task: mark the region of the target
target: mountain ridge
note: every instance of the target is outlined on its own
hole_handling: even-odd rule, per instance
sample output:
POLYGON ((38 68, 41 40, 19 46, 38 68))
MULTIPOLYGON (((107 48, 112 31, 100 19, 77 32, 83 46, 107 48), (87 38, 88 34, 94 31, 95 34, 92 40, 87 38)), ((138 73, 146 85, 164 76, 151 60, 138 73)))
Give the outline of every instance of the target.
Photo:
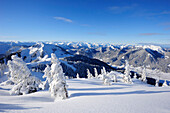
POLYGON ((128 45, 123 44, 119 45, 109 44, 110 43, 104 44, 91 43, 83 42, 40 42, 36 43, 32 42, 12 42, 12 45, 11 42, 0 42, 0 44, 4 46, 5 45, 7 45, 13 47, 9 49, 8 52, 13 49, 13 50, 17 50, 17 49, 21 51, 21 56, 24 60, 27 63, 32 61, 36 62, 43 59, 44 60, 48 58, 50 58, 50 53, 55 53, 58 58, 77 55, 81 55, 86 56, 93 59, 97 59, 110 65, 115 65, 119 66, 124 65, 125 61, 125 60, 129 60, 130 65, 132 65, 136 67, 145 65, 148 68, 153 69, 157 69, 161 70, 165 72, 170 72, 169 66, 170 62, 170 51, 168 51, 168 49, 158 46, 154 45, 128 45), (30 57, 31 55, 31 58, 27 58, 30 57))

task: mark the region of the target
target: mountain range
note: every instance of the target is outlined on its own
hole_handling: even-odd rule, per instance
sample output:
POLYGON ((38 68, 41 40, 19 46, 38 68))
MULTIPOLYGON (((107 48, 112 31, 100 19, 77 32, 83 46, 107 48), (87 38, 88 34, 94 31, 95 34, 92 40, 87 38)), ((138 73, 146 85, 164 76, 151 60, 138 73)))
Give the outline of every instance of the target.
POLYGON ((65 74, 70 77, 75 77, 78 72, 81 78, 82 77, 87 77, 87 67, 94 76, 94 68, 98 69, 98 73, 101 73, 101 68, 105 67, 107 71, 115 70, 120 71, 122 71, 117 68, 120 67, 124 67, 125 61, 126 60, 128 60, 130 65, 134 67, 146 66, 148 69, 152 69, 152 70, 156 69, 160 70, 164 72, 170 72, 170 50, 169 48, 153 45, 147 45, 149 44, 143 45, 123 45, 105 44, 101 44, 78 42, 37 42, 39 43, 33 42, 0 42, 0 46, 1 50, 0 55, 0 61, 5 63, 9 60, 11 55, 16 54, 24 60, 27 64, 30 69, 34 72, 43 72, 43 71, 48 63, 49 66, 50 64, 51 53, 55 53, 58 58, 59 58, 65 74))

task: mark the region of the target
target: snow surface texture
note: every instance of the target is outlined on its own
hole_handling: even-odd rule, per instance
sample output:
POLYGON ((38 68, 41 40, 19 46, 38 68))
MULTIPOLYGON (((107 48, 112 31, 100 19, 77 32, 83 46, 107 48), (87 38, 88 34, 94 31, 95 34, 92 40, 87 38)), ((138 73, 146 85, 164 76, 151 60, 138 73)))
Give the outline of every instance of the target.
POLYGON ((117 83, 113 83, 109 86, 102 85, 104 81, 96 79, 68 79, 67 82, 69 86, 68 90, 69 94, 69 98, 62 101, 58 101, 54 102, 54 99, 50 95, 50 91, 41 91, 25 95, 17 96, 13 96, 9 95, 9 91, 12 86, 4 86, 0 85, 0 112, 19 113, 169 113, 170 109, 169 104, 170 106, 170 87, 155 87, 144 83, 138 80, 133 79, 133 84, 127 84, 120 82, 119 78, 117 83))

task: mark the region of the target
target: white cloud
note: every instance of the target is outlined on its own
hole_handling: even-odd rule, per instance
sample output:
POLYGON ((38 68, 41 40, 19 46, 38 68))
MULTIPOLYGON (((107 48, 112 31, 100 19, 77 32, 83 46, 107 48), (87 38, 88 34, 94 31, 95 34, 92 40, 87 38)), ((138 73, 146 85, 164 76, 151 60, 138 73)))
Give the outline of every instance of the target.
POLYGON ((156 13, 152 13, 146 14, 149 16, 154 16, 165 15, 169 15, 170 13, 170 11, 164 11, 156 13))
POLYGON ((72 20, 67 18, 61 17, 53 17, 57 20, 60 20, 71 23, 74 22, 72 20))
POLYGON ((147 36, 160 35, 164 35, 166 34, 158 33, 142 33, 138 35, 143 36, 147 36))
POLYGON ((133 9, 138 5, 136 4, 131 4, 133 5, 125 6, 115 6, 109 7, 109 11, 110 10, 114 13, 122 13, 133 9))

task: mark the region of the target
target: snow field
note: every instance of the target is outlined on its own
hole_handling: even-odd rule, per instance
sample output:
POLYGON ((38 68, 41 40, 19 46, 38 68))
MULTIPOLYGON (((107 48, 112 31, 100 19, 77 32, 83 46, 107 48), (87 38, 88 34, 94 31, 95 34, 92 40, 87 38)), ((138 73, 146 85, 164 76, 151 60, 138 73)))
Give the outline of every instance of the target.
POLYGON ((170 109, 169 104, 170 106, 170 87, 155 87, 144 83, 138 80, 133 80, 133 84, 127 84, 120 82, 114 83, 110 86, 104 85, 102 81, 97 79, 78 79, 67 79, 69 98, 64 100, 54 102, 54 98, 51 98, 49 91, 39 91, 34 93, 18 96, 13 96, 9 95, 9 90, 13 86, 0 86, 0 112, 19 113, 76 113, 131 113, 169 113, 170 109))

